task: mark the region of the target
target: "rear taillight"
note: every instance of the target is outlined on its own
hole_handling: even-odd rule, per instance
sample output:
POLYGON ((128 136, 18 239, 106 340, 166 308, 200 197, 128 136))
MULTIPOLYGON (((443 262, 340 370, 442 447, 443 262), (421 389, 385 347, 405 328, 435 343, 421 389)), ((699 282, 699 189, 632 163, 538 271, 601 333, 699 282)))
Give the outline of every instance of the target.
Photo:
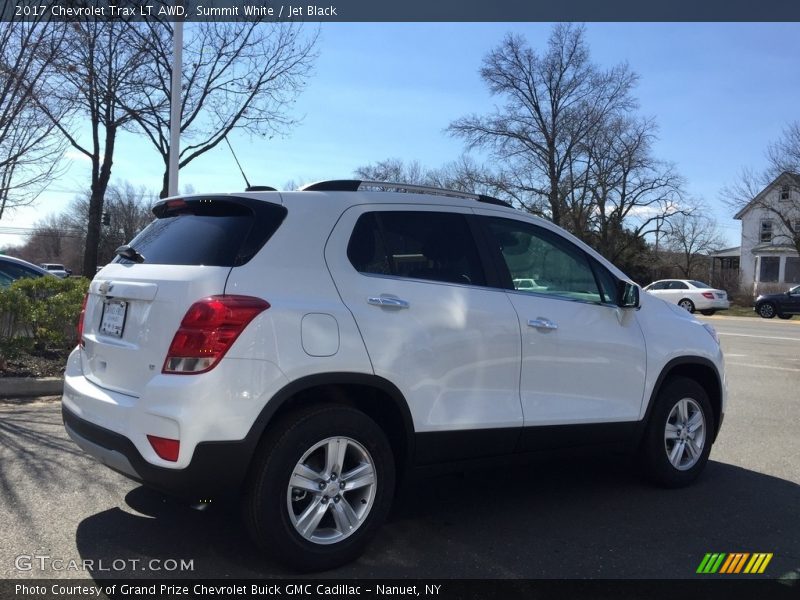
POLYGON ((702 296, 708 299, 714 299, 714 294, 711 292, 704 292, 703 291, 702 296))
POLYGON ((209 297, 196 302, 189 308, 172 340, 161 372, 173 374, 195 374, 209 371, 218 363, 252 319, 271 306, 267 302, 258 298, 244 296, 227 295, 209 297))
POLYGON ((84 297, 81 309, 77 326, 77 336, 78 344, 81 345, 83 344, 83 338, 84 320, 86 307, 89 295, 88 296, 88 292, 84 297))

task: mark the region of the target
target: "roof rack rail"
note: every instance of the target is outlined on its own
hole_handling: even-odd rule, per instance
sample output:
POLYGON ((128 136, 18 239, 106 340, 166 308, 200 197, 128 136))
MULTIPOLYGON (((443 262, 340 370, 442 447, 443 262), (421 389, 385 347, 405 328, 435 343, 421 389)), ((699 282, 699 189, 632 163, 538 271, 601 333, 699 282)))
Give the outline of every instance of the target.
POLYGON ((392 182, 387 182, 363 180, 329 180, 309 184, 301 188, 300 191, 360 191, 366 189, 377 189, 381 191, 394 191, 419 192, 450 197, 467 198, 490 204, 513 208, 510 203, 490 196, 430 186, 392 182))

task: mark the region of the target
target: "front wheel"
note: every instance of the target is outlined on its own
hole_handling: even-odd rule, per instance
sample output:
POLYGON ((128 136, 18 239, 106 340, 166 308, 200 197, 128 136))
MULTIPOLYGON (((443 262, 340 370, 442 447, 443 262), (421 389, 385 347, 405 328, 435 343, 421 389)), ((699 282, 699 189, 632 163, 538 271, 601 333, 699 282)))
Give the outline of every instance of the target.
POLYGON ((709 399, 704 389, 696 381, 683 377, 675 377, 666 383, 656 399, 641 448, 641 460, 646 476, 656 483, 665 487, 683 487, 694 481, 706 465, 712 444, 714 428, 714 419, 709 399))
POLYGON ((318 571, 338 567, 357 558, 382 524, 390 508, 394 487, 394 462, 390 446, 380 426, 359 411, 345 406, 318 406, 289 416, 278 423, 263 442, 256 457, 245 500, 245 516, 251 537, 273 559, 299 571, 318 571))
POLYGON ((763 318, 770 319, 775 317, 777 313, 775 306, 769 302, 765 302, 758 307, 758 314, 763 318))

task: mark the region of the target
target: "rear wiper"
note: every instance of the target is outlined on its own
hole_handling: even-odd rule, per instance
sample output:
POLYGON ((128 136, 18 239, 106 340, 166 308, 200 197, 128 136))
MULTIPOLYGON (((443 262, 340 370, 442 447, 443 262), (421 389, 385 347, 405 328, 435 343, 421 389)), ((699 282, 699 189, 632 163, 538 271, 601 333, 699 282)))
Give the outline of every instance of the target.
POLYGON ((142 255, 131 246, 129 245, 122 245, 116 249, 115 253, 120 256, 126 259, 133 261, 137 263, 141 263, 145 262, 145 257, 142 255))

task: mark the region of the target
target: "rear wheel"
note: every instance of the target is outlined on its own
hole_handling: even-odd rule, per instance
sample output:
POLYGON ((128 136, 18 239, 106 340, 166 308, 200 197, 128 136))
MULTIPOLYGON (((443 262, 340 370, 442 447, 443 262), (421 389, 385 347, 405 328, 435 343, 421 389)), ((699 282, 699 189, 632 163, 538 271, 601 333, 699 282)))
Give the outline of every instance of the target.
POLYGON ((763 318, 771 319, 775 317, 777 313, 775 306, 771 303, 765 302, 758 307, 758 314, 763 318))
POLYGON ((666 383, 659 394, 652 411, 642 446, 641 460, 645 475, 654 482, 665 487, 682 487, 694 481, 706 465, 711 448, 714 428, 714 418, 706 391, 696 381, 683 377, 674 377, 666 383))
POLYGON ((788 320, 792 319, 793 315, 789 314, 779 314, 778 316, 779 318, 784 320, 788 320))
POLYGON ((706 309, 700 311, 702 315, 709 316, 713 316, 716 312, 716 310, 712 309, 706 309))
POLYGON ((330 569, 354 560, 364 549, 388 514, 394 490, 394 462, 389 444, 381 428, 363 413, 345 406, 320 406, 291 415, 278 424, 259 449, 245 499, 245 515, 249 531, 256 544, 277 561, 299 571, 314 571, 330 569))
POLYGON ((677 305, 691 313, 694 313, 695 309, 694 303, 688 298, 683 298, 677 305))

